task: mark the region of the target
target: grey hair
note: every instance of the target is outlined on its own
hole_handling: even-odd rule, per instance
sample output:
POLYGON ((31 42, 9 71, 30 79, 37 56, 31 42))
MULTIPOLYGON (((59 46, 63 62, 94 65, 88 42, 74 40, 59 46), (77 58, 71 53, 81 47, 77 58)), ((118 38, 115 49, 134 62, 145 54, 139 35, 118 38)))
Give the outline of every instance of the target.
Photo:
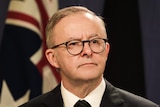
POLYGON ((67 16, 79 13, 88 13, 98 18, 103 24, 105 27, 105 24, 102 18, 102 17, 96 15, 96 14, 85 7, 79 6, 69 6, 71 7, 67 7, 59 10, 55 13, 53 15, 49 20, 47 25, 46 28, 46 43, 48 48, 51 48, 53 45, 54 41, 53 37, 54 39, 54 35, 52 35, 52 33, 56 24, 63 18, 67 16))

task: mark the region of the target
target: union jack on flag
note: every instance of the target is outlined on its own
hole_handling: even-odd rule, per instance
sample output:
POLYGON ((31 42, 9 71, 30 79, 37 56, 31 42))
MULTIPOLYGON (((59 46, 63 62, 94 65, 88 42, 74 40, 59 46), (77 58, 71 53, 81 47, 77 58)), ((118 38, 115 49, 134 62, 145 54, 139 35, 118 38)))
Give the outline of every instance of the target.
POLYGON ((60 78, 59 74, 47 61, 45 57, 44 52, 46 48, 45 41, 45 27, 47 22, 49 18, 58 8, 58 0, 11 0, 8 11, 4 33, 0 50, 0 70, 1 68, 0 75, 0 107, 16 107, 35 97, 52 89, 60 82, 60 78))

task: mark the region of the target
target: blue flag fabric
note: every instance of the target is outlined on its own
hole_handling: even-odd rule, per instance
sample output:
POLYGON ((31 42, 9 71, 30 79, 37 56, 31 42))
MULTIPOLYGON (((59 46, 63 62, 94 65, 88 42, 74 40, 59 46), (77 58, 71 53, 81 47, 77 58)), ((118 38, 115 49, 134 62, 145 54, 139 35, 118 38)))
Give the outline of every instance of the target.
POLYGON ((0 77, 0 95, 1 93, 0 102, 0 106, 5 107, 16 107, 35 97, 52 89, 60 82, 60 78, 59 74, 47 61, 45 57, 44 52, 46 48, 45 41, 45 27, 47 22, 49 18, 57 9, 57 4, 58 5, 56 0, 28 0, 24 1, 20 0, 12 0, 9 6, 4 32, 0 49, 0 70, 1 68, 0 77))

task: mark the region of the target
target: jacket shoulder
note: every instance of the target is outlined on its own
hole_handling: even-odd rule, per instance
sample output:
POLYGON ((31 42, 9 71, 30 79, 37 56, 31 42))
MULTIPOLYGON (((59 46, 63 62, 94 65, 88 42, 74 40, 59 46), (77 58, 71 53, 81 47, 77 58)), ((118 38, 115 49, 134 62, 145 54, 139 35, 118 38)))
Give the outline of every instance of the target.
POLYGON ((134 94, 122 89, 116 88, 114 89, 118 91, 116 92, 120 92, 119 93, 122 98, 123 100, 124 98, 124 107, 160 107, 158 105, 153 102, 152 101, 140 96, 134 94))
MULTIPOLYGON (((59 104, 63 104, 62 101, 62 99, 60 90, 60 86, 59 84, 56 88, 51 91, 50 91, 35 98, 34 98, 20 106, 18 107, 47 107, 52 105, 53 106, 57 104, 58 105, 59 104)), ((61 107, 60 105, 59 107, 61 107)))
POLYGON ((106 80, 106 89, 104 95, 103 102, 103 106, 104 105, 106 104, 104 102, 107 101, 108 101, 108 104, 112 106, 119 107, 160 107, 160 106, 149 100, 140 96, 134 94, 122 89, 118 88, 114 86, 106 80))

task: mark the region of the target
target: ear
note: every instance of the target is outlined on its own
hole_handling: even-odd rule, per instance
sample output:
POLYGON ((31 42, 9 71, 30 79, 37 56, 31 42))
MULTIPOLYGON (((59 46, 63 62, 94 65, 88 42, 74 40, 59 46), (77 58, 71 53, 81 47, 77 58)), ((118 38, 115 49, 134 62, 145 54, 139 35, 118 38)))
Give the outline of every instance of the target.
POLYGON ((110 47, 110 45, 107 41, 106 46, 106 50, 105 48, 106 52, 106 53, 107 58, 109 53, 110 47))
POLYGON ((47 49, 45 52, 46 57, 49 63, 56 68, 59 68, 59 65, 58 65, 55 53, 56 52, 52 49, 47 49))

